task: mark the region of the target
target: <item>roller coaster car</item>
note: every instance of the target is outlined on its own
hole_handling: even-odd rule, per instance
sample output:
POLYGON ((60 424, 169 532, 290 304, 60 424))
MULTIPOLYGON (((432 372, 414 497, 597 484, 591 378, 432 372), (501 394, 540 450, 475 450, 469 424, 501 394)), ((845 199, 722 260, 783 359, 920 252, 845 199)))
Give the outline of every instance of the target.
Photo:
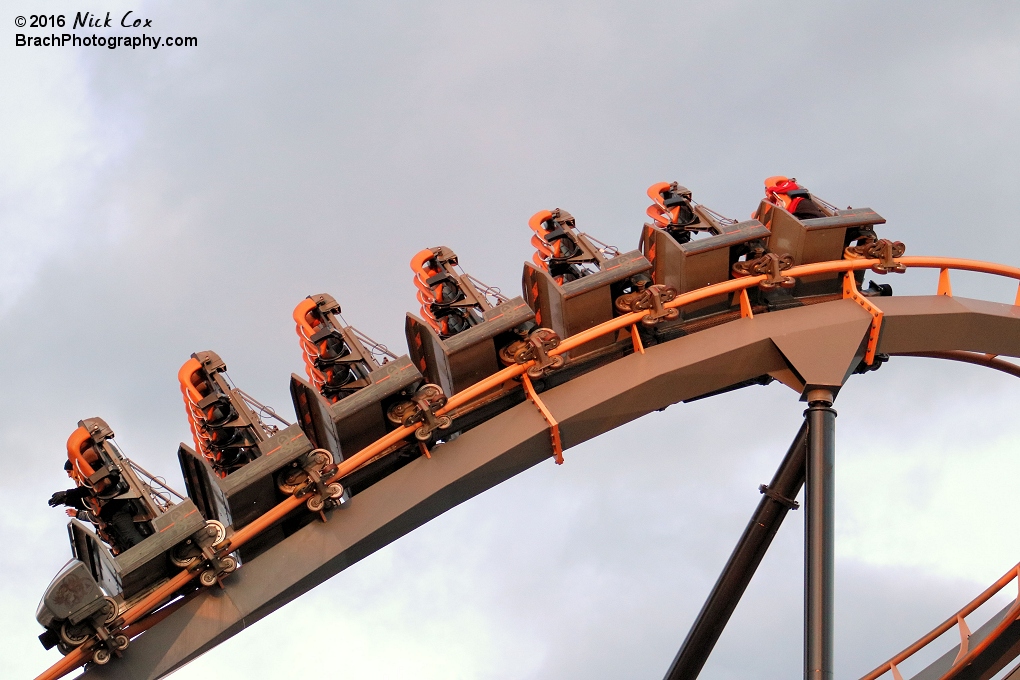
MULTIPOLYGON (((190 499, 182 497, 175 504, 170 495, 178 495, 150 475, 147 482, 139 476, 146 473, 126 458, 113 440, 113 432, 101 418, 82 420, 68 442, 68 454, 76 473, 84 473, 80 479, 95 495, 85 501, 92 508, 78 515, 93 521, 100 533, 95 532, 79 519, 72 519, 68 525, 73 558, 57 575, 46 589, 36 615, 37 620, 46 630, 39 638, 46 649, 56 646, 65 654, 97 633, 102 643, 94 650, 93 661, 104 663, 127 646, 127 637, 110 635, 107 626, 117 619, 124 606, 140 598, 181 568, 203 558, 202 550, 223 539, 227 533, 222 524, 206 521, 190 499), (110 537, 123 539, 127 528, 108 525, 103 521, 104 510, 117 503, 117 513, 126 512, 142 538, 126 549, 110 537), (99 463, 92 465, 83 459, 82 450, 99 463)), ((237 566, 232 557, 213 568, 213 580, 220 573, 234 570, 237 566)))
POLYGON ((339 459, 347 458, 379 439, 396 426, 387 419, 387 411, 395 403, 407 401, 422 382, 422 376, 407 356, 402 356, 374 369, 366 378, 367 384, 357 392, 331 404, 311 385, 296 375, 291 375, 291 391, 298 418, 308 437, 318 447, 336 451, 339 459))
MULTIPOLYGON (((647 192, 653 203, 646 212, 654 222, 644 224, 640 246, 642 252, 653 265, 652 277, 654 282, 674 288, 680 294, 730 279, 733 266, 742 258, 763 255, 770 231, 756 219, 739 222, 724 217, 693 201, 690 190, 675 183, 662 182, 652 185, 647 192), (692 240, 692 236, 699 233, 708 235, 692 240)), ((730 310, 732 302, 728 293, 692 303, 684 307, 685 318, 730 310)))
MULTIPOLYGON (((839 210, 832 205, 810 194, 806 189, 795 184, 796 188, 790 195, 796 198, 809 198, 821 217, 797 217, 784 206, 783 202, 767 196, 760 204, 753 216, 771 231, 767 249, 781 257, 789 255, 788 266, 843 259, 848 248, 864 251, 879 244, 874 229, 875 225, 884 224, 886 220, 869 208, 839 210)), ((813 276, 800 277, 792 291, 797 297, 837 293, 841 286, 841 274, 821 274, 813 276)), ((889 253, 887 260, 904 254, 902 243, 897 243, 898 252, 889 253)), ((863 281, 864 271, 859 271, 858 284, 863 281)))
MULTIPOLYGON (((538 325, 552 329, 560 338, 567 338, 610 319, 618 313, 614 303, 620 296, 635 290, 635 279, 652 269, 651 263, 638 251, 619 254, 615 250, 576 230, 574 218, 564 210, 541 211, 531 217, 528 224, 534 232, 531 243, 537 248, 532 262, 525 263, 522 285, 525 299, 535 312, 535 320, 538 325)), ((606 336, 586 343, 571 352, 571 356, 578 356, 616 342, 613 337, 606 336)))
POLYGON ((429 382, 440 386, 446 396, 452 395, 496 372, 509 363, 514 363, 516 354, 525 349, 529 335, 535 328, 535 314, 522 297, 508 299, 459 270, 457 256, 448 248, 444 246, 422 250, 411 260, 422 318, 409 313, 406 319, 405 330, 411 359, 429 382))
MULTIPOLYGON (((188 494, 206 517, 238 530, 268 511, 288 495, 304 492, 337 463, 336 449, 314 447, 300 425, 289 425, 267 407, 257 402, 241 390, 231 387, 225 376, 226 365, 214 352, 197 352, 181 367, 179 377, 196 448, 181 444, 178 455, 188 494), (283 430, 265 423, 255 410, 280 420, 283 430)), ((241 559, 249 559, 283 539, 290 527, 277 525, 239 551, 241 559)), ((310 503, 339 503, 344 491, 317 489, 309 495, 310 503)))
POLYGON ((407 357, 398 357, 351 326, 344 325, 337 318, 341 308, 328 293, 306 297, 295 309, 296 328, 304 355, 308 382, 293 374, 291 380, 291 392, 299 422, 314 446, 335 452, 339 461, 346 458, 378 439, 395 426, 386 417, 387 410, 395 403, 408 400, 422 381, 422 376, 407 357))

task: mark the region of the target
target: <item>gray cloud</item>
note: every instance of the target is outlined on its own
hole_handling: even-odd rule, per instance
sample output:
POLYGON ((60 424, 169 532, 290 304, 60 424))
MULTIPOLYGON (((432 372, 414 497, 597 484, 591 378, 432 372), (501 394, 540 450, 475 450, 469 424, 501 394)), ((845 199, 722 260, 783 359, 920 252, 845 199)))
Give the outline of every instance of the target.
MULTIPOLYGON (((49 493, 65 483, 60 466, 64 440, 79 418, 102 414, 130 455, 180 486, 173 455, 178 441, 189 437, 175 376, 190 352, 214 348, 242 388, 289 413, 286 377, 302 366, 289 312, 302 296, 326 290, 341 300, 348 321, 400 352, 403 312, 415 307, 407 260, 420 248, 445 242, 473 275, 514 294, 529 249, 526 219, 539 208, 565 207, 596 237, 629 249, 636 244, 651 182, 678 179, 709 207, 740 218, 754 210, 765 175, 792 173, 828 201, 872 207, 890 220, 882 233, 907 242, 909 253, 956 255, 1016 264, 1017 232, 1018 11, 1011 3, 797 3, 780 7, 753 3, 520 3, 484 7, 452 2, 254 7, 240 3, 140 4, 162 32, 200 37, 198 49, 28 52, 5 46, 3 77, 25 106, 3 108, 10 160, 0 183, 0 369, 3 461, 2 536, 19 549, 0 556, 2 624, 12 642, 0 656, 2 674, 25 676, 53 662, 32 638, 36 597, 67 555, 61 514, 44 507, 49 493), (55 149, 43 164, 30 150, 46 142, 55 149)), ((803 407, 786 388, 773 386, 670 408, 568 452, 566 466, 544 464, 445 515, 348 571, 177 673, 180 678, 214 677, 239 667, 248 678, 276 677, 306 652, 308 636, 334 644, 348 668, 368 677, 654 677, 663 673, 795 430, 803 407)), ((984 505, 980 488, 946 488, 955 449, 1010 470, 1016 442, 1010 427, 1018 402, 1011 382, 975 369, 900 359, 876 374, 854 379, 840 397, 839 675, 862 674, 946 617, 1009 567, 1019 547, 1009 531, 996 543, 919 526, 918 549, 933 557, 908 564, 867 508, 900 500, 864 483, 868 465, 902 475, 905 508, 956 508, 976 525, 1012 526, 1000 516, 1017 505, 984 505)), ((800 518, 793 514, 702 677, 714 679, 788 677, 800 670, 800 518)), ((1012 302, 1015 285, 955 276, 956 293, 1012 302)), ((931 292, 935 277, 912 273, 894 280, 897 292, 931 292)))

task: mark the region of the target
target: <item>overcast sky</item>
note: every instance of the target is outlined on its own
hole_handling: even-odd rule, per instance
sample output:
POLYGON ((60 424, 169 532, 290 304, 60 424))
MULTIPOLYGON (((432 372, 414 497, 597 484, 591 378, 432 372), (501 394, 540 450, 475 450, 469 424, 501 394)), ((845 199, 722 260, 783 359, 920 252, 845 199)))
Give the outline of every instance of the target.
MULTIPOLYGON (((755 209, 765 176, 786 173, 834 204, 872 207, 889 220, 879 235, 904 241, 908 252, 1020 263, 1017 207, 1020 197, 1020 9, 1015 2, 649 2, 353 3, 124 2, 112 0, 89 9, 153 19, 149 35, 197 36, 198 47, 173 49, 15 48, 13 17, 39 12, 74 14, 70 3, 0 0, 6 33, 0 57, 0 446, 5 473, 0 484, 1 676, 30 678, 57 659, 38 645, 34 609, 47 582, 69 556, 63 513, 45 506, 51 492, 65 487, 63 442, 82 417, 103 416, 129 456, 181 486, 175 447, 190 438, 175 371, 194 350, 218 351, 238 386, 289 414, 288 375, 303 368, 290 311, 305 295, 328 291, 341 302, 348 322, 402 353, 404 312, 416 309, 408 259, 424 246, 449 245, 469 273, 514 295, 530 250, 527 218, 539 209, 567 208, 593 236, 630 250, 638 241, 650 183, 678 180, 715 211, 743 219, 755 209)), ((803 403, 779 384, 669 408, 567 452, 563 467, 546 462, 435 520, 348 570, 181 670, 174 678, 278 678, 312 662, 313 649, 334 651, 339 673, 362 678, 661 678, 799 424, 803 403)), ((1020 560, 1016 526, 1020 404, 1014 379, 976 367, 898 358, 874 374, 854 378, 837 399, 837 678, 857 678, 947 617, 1020 560)), ((702 676, 709 680, 798 677, 801 664, 802 513, 791 513, 702 676)), ((954 293, 1011 303, 1016 285, 959 275, 954 293)), ((892 281, 897 293, 934 293, 933 273, 909 273, 892 281)))

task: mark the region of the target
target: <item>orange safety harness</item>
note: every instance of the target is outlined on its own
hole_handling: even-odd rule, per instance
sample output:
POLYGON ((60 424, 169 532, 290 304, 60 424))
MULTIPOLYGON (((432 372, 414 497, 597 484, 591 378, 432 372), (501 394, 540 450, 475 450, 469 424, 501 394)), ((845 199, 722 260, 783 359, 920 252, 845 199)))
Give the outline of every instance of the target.
MULTIPOLYGON (((570 234, 565 227, 573 227, 573 218, 567 214, 557 209, 553 211, 543 210, 536 213, 529 219, 528 224, 534 233, 531 239, 531 243, 536 250, 531 259, 537 267, 552 274, 550 267, 552 260, 560 260, 576 256, 583 251, 570 234), (562 226, 558 223, 562 214, 565 218, 562 226)), ((553 275, 554 280, 560 285, 576 277, 569 277, 561 273, 553 275)))
POLYGON ((649 187, 646 194, 652 199, 653 204, 646 209, 646 213, 653 221, 655 225, 664 229, 679 222, 681 205, 677 205, 672 207, 667 207, 665 204, 664 192, 676 187, 675 183, 659 182, 649 187))
POLYGON ((805 199, 809 197, 809 193, 794 180, 783 176, 773 176, 765 180, 766 199, 770 202, 785 209, 792 214, 805 199))
MULTIPOLYGON (((192 357, 182 365, 178 373, 178 377, 196 450, 215 467, 219 464, 219 458, 212 446, 212 437, 208 429, 207 423, 214 415, 215 406, 211 406, 205 411, 199 406, 200 402, 211 393, 208 383, 201 374, 202 365, 196 358, 192 357)), ((224 478, 226 473, 218 473, 224 478)))
POLYGON ((66 444, 67 453, 70 464, 68 475, 75 483, 77 487, 82 487, 92 490, 93 494, 82 497, 83 503, 88 506, 89 510, 104 541, 112 545, 99 518, 102 507, 100 500, 95 495, 105 490, 111 484, 107 478, 94 485, 89 478, 96 473, 93 462, 100 462, 93 450, 90 457, 88 454, 93 444, 91 436, 84 427, 78 427, 69 437, 66 444))
MULTIPOLYGON (((431 249, 423 249, 410 260, 410 267, 415 274, 414 283, 417 289, 417 297, 424 320, 441 335, 449 337, 464 329, 451 324, 450 315, 435 315, 434 305, 448 303, 456 300, 464 294, 449 279, 430 284, 429 280, 445 271, 439 263, 437 252, 431 249), (452 292, 449 288, 456 288, 452 292)), ((468 323, 466 317, 458 315, 458 319, 462 319, 464 323, 468 323)))
POLYGON ((442 295, 441 284, 434 288, 427 283, 428 279, 442 272, 435 260, 435 253, 429 249, 424 249, 411 258, 410 267, 415 274, 414 283, 417 289, 417 299, 420 305, 422 315, 426 322, 438 332, 445 335, 448 331, 448 326, 444 320, 438 320, 432 312, 432 306, 442 295))
POLYGON ((296 323, 296 331, 299 337, 304 359, 306 374, 314 387, 321 392, 323 386, 333 378, 329 369, 326 375, 316 366, 316 362, 327 348, 325 338, 317 344, 310 339, 320 330, 324 323, 322 317, 314 300, 307 298, 299 303, 294 310, 293 317, 296 323))

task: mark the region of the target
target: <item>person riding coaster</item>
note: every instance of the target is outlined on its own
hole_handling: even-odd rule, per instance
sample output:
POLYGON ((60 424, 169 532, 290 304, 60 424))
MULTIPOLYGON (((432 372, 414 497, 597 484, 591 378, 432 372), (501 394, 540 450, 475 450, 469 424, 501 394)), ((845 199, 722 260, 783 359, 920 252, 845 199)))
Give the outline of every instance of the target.
POLYGON ((799 219, 808 219, 823 218, 828 216, 813 198, 808 190, 797 183, 796 179, 783 176, 773 176, 764 180, 766 200, 785 209, 799 219))
POLYGON ((127 648, 130 639, 119 630, 118 618, 128 604, 167 579, 175 568, 203 569, 199 581, 208 587, 239 566, 233 555, 219 556, 212 548, 228 536, 223 523, 204 519, 193 502, 127 459, 115 442, 113 431, 102 418, 82 419, 68 440, 66 470, 77 486, 53 494, 49 501, 50 506, 66 505, 72 519, 68 525, 73 557, 47 586, 35 616, 46 631, 38 637, 45 649, 57 646, 64 655, 94 639, 90 652, 93 664, 104 664, 127 648), (84 522, 93 523, 94 533, 84 522))
POLYGON ((47 503, 52 507, 68 506, 67 514, 92 523, 96 527, 97 533, 111 548, 116 555, 138 544, 153 532, 149 523, 159 512, 159 508, 154 504, 113 439, 113 432, 101 418, 82 420, 67 441, 67 461, 63 468, 76 484, 75 488, 54 493, 47 503))

